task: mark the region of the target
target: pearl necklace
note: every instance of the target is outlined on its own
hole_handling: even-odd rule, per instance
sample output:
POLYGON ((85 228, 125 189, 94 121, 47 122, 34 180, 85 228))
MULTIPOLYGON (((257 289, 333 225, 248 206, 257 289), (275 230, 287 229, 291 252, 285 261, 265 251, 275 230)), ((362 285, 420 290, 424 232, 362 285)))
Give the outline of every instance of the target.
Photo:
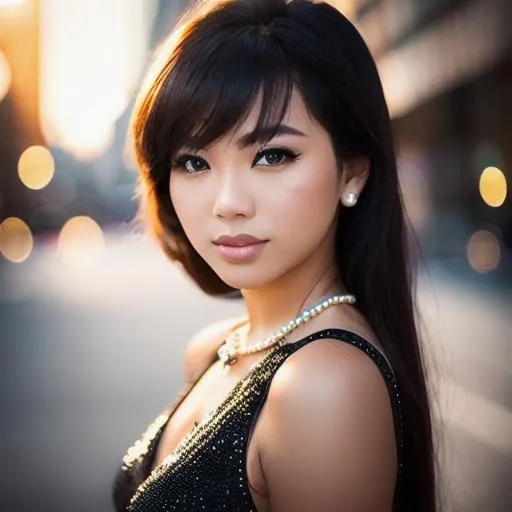
POLYGON ((277 331, 269 336, 263 341, 257 343, 251 347, 240 348, 240 333, 236 331, 228 336, 217 352, 219 358, 223 363, 224 367, 234 364, 241 355, 252 354, 266 349, 278 344, 282 346, 285 337, 299 326, 306 323, 312 318, 324 311, 332 305, 341 304, 354 304, 356 300, 355 296, 350 294, 336 295, 330 296, 298 314, 293 320, 283 326, 277 331))

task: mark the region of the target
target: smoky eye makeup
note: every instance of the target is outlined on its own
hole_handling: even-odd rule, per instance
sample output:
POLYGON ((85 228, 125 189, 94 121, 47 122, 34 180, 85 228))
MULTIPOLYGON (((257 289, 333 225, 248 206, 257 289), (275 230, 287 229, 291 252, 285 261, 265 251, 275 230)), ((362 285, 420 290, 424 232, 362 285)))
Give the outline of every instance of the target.
POLYGON ((287 163, 293 162, 300 158, 300 154, 288 148, 276 146, 264 148, 257 152, 252 164, 254 166, 265 166, 269 167, 278 166, 287 163))
MULTIPOLYGON (((252 167, 276 167, 294 162, 299 159, 301 155, 297 152, 288 148, 277 146, 273 146, 260 149, 256 154, 252 162, 252 167)), ((210 169, 209 165, 206 160, 198 155, 184 153, 172 158, 170 164, 171 170, 175 170, 189 174, 195 174, 210 169)))

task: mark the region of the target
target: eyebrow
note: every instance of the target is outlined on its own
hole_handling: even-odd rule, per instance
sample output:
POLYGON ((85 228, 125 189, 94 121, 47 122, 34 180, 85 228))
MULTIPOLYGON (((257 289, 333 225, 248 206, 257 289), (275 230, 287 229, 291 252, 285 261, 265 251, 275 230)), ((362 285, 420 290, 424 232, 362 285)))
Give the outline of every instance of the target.
POLYGON ((244 135, 237 141, 237 146, 242 149, 256 142, 260 142, 267 141, 274 137, 282 135, 293 135, 306 137, 306 134, 299 130, 290 126, 283 124, 278 124, 280 125, 263 128, 257 131, 255 130, 244 135))

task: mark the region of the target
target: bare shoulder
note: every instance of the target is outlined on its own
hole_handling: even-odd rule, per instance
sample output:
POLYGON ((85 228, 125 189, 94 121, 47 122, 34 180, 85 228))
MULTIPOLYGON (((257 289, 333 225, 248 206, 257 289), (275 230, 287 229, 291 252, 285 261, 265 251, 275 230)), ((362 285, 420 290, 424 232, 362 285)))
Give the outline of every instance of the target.
MULTIPOLYGON (((385 380, 378 367, 367 354, 353 346, 335 339, 323 339, 312 342, 293 353, 280 367, 273 378, 269 399, 280 405, 288 404, 299 409, 319 406, 323 407, 325 403, 331 404, 352 402, 354 408, 359 404, 362 409, 367 409, 369 404, 385 412, 391 407, 390 397, 385 380)), ((330 414, 329 410, 324 413, 330 414)))
POLYGON ((355 347, 334 339, 323 339, 312 342, 293 353, 278 369, 270 387, 267 403, 265 430, 272 434, 263 436, 259 448, 270 500, 276 505, 276 510, 320 510, 390 510, 396 475, 396 444, 391 403, 385 380, 375 363, 364 353, 355 347), (367 484, 372 481, 372 493, 367 493, 367 484))
POLYGON ((186 380, 190 382, 195 380, 210 362, 213 355, 222 342, 224 338, 232 328, 242 321, 245 317, 233 317, 211 323, 201 329, 191 338, 186 347, 185 352, 185 372, 186 380))

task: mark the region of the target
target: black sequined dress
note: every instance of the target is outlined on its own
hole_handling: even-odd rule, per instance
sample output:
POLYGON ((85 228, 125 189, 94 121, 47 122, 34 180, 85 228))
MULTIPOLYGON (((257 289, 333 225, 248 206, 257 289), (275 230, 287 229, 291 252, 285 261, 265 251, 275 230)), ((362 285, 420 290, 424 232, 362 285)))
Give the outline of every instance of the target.
POLYGON ((353 345, 368 355, 378 367, 385 379, 391 398, 396 434, 399 469, 393 509, 397 511, 403 470, 403 420, 397 383, 387 362, 381 353, 365 339, 353 332, 340 329, 326 329, 314 333, 298 341, 275 347, 240 380, 221 403, 187 434, 164 463, 151 470, 160 437, 168 420, 196 383, 206 371, 193 383, 187 385, 178 396, 173 405, 156 418, 139 440, 129 449, 116 476, 113 489, 115 507, 118 512, 210 511, 257 512, 250 493, 246 465, 247 446, 256 419, 265 401, 272 378, 283 362, 293 353, 314 340, 325 338, 333 338, 353 345))

